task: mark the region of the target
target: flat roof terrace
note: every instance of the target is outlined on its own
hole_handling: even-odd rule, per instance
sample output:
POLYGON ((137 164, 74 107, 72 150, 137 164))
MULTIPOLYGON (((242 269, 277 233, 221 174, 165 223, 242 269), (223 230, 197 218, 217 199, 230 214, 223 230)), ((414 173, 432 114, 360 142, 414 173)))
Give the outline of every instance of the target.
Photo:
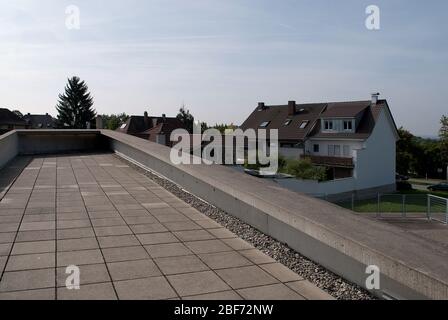
MULTIPOLYGON (((227 215, 234 216, 253 228, 288 246, 300 254, 350 282, 365 288, 367 276, 366 267, 374 265, 380 270, 380 288, 368 291, 377 297, 395 299, 448 299, 448 268, 446 263, 448 255, 446 244, 370 218, 358 216, 347 210, 327 202, 281 188, 276 183, 247 175, 221 165, 174 165, 170 158, 170 148, 128 135, 108 130, 16 130, 0 136, 0 166, 21 172, 18 165, 8 165, 12 159, 23 161, 21 156, 35 157, 33 161, 42 158, 42 154, 49 153, 53 154, 74 153, 75 160, 70 160, 76 182, 69 180, 70 175, 62 181, 68 186, 77 184, 81 194, 75 206, 88 213, 89 205, 114 205, 115 197, 127 199, 126 194, 107 195, 107 185, 117 185, 117 191, 111 186, 110 192, 126 192, 126 182, 135 170, 120 168, 108 165, 108 161, 91 164, 76 153, 80 151, 111 152, 148 172, 152 172, 199 199, 204 199, 210 205, 221 210, 227 215), (112 203, 98 204, 84 202, 85 197, 82 192, 104 192, 99 198, 106 199, 112 203), (85 180, 99 186, 89 191, 87 186, 79 184, 85 180), (131 172, 127 175, 112 176, 111 183, 105 183, 112 175, 127 171, 131 172), (78 168, 76 161, 87 164, 87 168, 78 168), (80 206, 81 199, 85 207, 80 206)), ((48 164, 40 166, 39 172, 55 172, 41 177, 33 169, 24 169, 10 191, 17 187, 27 187, 32 205, 39 206, 33 203, 33 193, 46 192, 44 187, 19 186, 24 178, 34 173, 36 181, 56 181, 62 177, 54 166, 58 166, 58 160, 46 160, 48 164)), ((10 197, 8 193, 4 205, 5 209, 14 211, 12 206, 20 204, 20 196, 10 197)), ((0 174, 0 184, 8 185, 8 177, 14 177, 14 172, 0 174)), ((122 212, 114 207, 128 225, 106 226, 115 229, 131 229, 122 212)), ((193 248, 188 247, 189 240, 183 240, 171 233, 189 250, 195 253, 193 248)), ((145 210, 158 220, 157 208, 149 208, 145 210)), ((55 240, 59 231, 57 214, 55 218, 55 240)), ((10 222, 14 227, 21 228, 20 220, 10 222)), ((9 258, 2 262, 7 266, 3 276, 8 273, 9 258)), ((55 186, 54 196, 56 205, 58 190, 55 186)), ((207 229, 197 221, 192 222, 201 226, 198 230, 207 229)), ((148 202, 133 198, 142 205, 148 202)), ((141 243, 147 253, 148 244, 141 243)), ((30 230, 42 234, 44 230, 30 230)), ((101 226, 92 225, 93 231, 101 226)), ((80 226, 69 229, 90 228, 80 226)), ((44 159, 55 159, 59 157, 48 157, 44 159)), ((235 289, 221 277, 228 286, 235 289)), ((242 271, 247 267, 237 267, 242 271)), ((59 254, 56 247, 56 259, 59 254)), ((168 207, 174 206, 167 202, 168 207)))
POLYGON ((329 295, 249 244, 173 195, 144 175, 138 172, 111 154, 74 155, 17 157, 0 172, 0 177, 12 177, 23 169, 3 195, 0 202, 0 299, 241 299, 332 299, 329 295), (66 289, 67 276, 66 268, 74 264, 80 268, 80 290, 66 289))

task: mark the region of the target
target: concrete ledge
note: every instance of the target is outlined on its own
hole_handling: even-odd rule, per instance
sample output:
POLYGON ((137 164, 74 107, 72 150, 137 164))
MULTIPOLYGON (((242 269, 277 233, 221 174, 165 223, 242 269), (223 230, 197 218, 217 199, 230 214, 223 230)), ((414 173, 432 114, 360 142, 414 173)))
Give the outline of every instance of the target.
POLYGON ((357 216, 346 210, 326 202, 280 188, 274 183, 249 176, 223 166, 189 165, 173 166, 169 159, 170 149, 141 139, 103 129, 102 133, 110 138, 112 150, 119 152, 150 168, 182 186, 191 192, 279 240, 286 243, 299 252, 345 278, 364 287, 366 278, 365 267, 372 264, 377 265, 381 271, 381 290, 373 293, 380 297, 390 297, 402 299, 428 298, 433 299, 448 299, 448 267, 446 263, 448 252, 446 248, 415 236, 395 227, 368 218, 357 216))
POLYGON ((18 130, 16 131, 19 137, 18 149, 20 154, 30 155, 37 154, 71 152, 104 150, 108 147, 107 140, 101 134, 99 130, 39 130, 18 130))
POLYGON ((19 152, 18 147, 18 136, 16 131, 11 131, 1 135, 0 136, 0 169, 2 168, 10 161, 16 156, 17 156, 19 152))

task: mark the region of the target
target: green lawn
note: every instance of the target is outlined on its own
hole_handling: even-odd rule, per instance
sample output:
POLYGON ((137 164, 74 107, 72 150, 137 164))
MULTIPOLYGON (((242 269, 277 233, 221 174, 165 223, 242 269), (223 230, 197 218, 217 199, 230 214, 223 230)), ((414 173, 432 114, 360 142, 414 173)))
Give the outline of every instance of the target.
MULTIPOLYGON (((404 207, 406 212, 426 212, 427 208, 427 194, 429 193, 438 196, 448 198, 448 192, 429 192, 421 190, 410 190, 408 191, 398 192, 394 194, 386 195, 381 195, 380 210, 382 212, 403 212, 403 196, 404 194, 405 205, 404 207)), ((355 200, 354 212, 378 212, 378 201, 377 197, 372 199, 360 200, 355 200)), ((352 210, 352 201, 345 201, 337 204, 343 207, 352 210)))

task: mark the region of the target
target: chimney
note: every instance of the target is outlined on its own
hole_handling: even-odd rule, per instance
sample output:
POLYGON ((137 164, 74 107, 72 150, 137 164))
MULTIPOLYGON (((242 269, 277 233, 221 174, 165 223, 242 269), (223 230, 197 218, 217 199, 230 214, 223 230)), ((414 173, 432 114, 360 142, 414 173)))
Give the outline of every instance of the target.
POLYGON ((265 104, 264 102, 258 102, 258 111, 261 111, 266 109, 265 104))
POLYGON ((374 107, 377 104, 380 93, 373 93, 371 96, 371 103, 374 107))
POLYGON ((162 122, 166 122, 166 114, 162 114, 162 122))
POLYGON ((148 113, 146 110, 144 113, 144 124, 147 130, 150 126, 149 123, 148 113))
POLYGON ((101 115, 97 115, 96 120, 95 118, 96 125, 96 129, 103 129, 103 121, 101 115))
POLYGON ((289 116, 293 116, 295 114, 296 110, 296 102, 294 101, 288 101, 288 114, 289 116))

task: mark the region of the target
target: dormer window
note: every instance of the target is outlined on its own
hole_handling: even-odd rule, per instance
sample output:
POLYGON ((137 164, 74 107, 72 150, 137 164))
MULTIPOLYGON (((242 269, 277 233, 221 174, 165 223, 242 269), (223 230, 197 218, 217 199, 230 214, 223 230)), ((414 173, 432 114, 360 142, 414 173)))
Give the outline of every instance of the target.
POLYGON ((324 129, 329 131, 332 130, 333 130, 333 121, 331 120, 324 120, 324 129))
POLYGON ((309 121, 308 120, 304 120, 304 122, 303 120, 299 128, 302 129, 303 129, 308 125, 309 121))
POLYGON ((265 121, 261 123, 260 126, 261 127, 267 127, 269 125, 270 121, 265 121))
POLYGON ((343 127, 344 131, 352 131, 353 129, 353 125, 352 120, 344 120, 343 123, 343 127))
POLYGON ((291 119, 287 119, 284 123, 283 126, 287 126, 293 121, 291 119))

